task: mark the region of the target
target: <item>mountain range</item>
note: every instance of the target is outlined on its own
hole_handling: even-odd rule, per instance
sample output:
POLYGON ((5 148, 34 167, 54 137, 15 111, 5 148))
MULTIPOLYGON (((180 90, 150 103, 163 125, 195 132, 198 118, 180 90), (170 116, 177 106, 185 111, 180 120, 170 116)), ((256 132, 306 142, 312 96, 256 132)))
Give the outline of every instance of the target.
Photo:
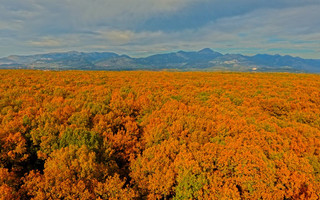
POLYGON ((222 54, 209 48, 206 48, 199 51, 181 51, 163 54, 157 54, 146 57, 138 58, 134 58, 127 55, 121 55, 111 52, 93 52, 87 53, 74 51, 59 53, 52 53, 23 56, 16 56, 16 55, 0 58, 0 69, 30 69, 53 70, 166 70, 189 71, 249 71, 272 72, 297 72, 320 73, 320 59, 305 59, 298 57, 263 54, 259 54, 252 56, 247 56, 239 54, 222 54))

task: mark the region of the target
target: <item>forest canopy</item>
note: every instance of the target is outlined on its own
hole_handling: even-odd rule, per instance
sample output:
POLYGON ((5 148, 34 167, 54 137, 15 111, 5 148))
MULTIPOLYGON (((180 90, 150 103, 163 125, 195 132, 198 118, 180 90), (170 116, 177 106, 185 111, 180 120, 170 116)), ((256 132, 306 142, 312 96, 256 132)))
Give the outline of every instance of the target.
POLYGON ((0 199, 320 199, 320 76, 309 74, 268 73, 148 72, 142 71, 128 72, 56 71, 0 70, 0 199))

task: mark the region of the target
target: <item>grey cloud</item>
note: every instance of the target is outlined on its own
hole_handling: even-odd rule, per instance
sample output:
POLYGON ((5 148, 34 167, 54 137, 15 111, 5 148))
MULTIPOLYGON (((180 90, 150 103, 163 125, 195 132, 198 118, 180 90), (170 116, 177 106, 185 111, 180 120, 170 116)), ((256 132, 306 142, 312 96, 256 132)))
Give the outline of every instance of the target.
POLYGON ((183 29, 195 28, 199 28, 222 18, 226 18, 236 16, 240 16, 257 10, 266 9, 281 9, 286 8, 299 7, 309 5, 319 5, 319 0, 308 0, 304 1, 298 0, 253 0, 227 0, 229 1, 221 0, 213 0, 211 1, 205 1, 201 3, 194 2, 189 4, 182 9, 178 10, 177 12, 169 13, 166 15, 154 15, 144 22, 140 24, 139 29, 150 30, 154 30, 177 31, 183 29))
MULTIPOLYGON (((248 53, 260 50, 266 52, 271 49, 297 49, 311 49, 315 52, 319 51, 320 14, 320 0, 260 0, 228 0, 137 0, 133 1, 123 0, 94 0, 90 1, 80 0, 4 0, 0 5, 0 46, 9 46, 11 42, 11 47, 0 51, 0 55, 7 55, 16 52, 33 52, 72 50, 91 51, 89 50, 113 51, 138 55, 155 53, 181 49, 189 50, 200 49, 204 47, 210 47, 220 50, 244 51, 248 53), (278 40, 272 41, 270 37, 274 37, 278 40)), ((315 54, 298 54, 302 56, 318 56, 315 54)))

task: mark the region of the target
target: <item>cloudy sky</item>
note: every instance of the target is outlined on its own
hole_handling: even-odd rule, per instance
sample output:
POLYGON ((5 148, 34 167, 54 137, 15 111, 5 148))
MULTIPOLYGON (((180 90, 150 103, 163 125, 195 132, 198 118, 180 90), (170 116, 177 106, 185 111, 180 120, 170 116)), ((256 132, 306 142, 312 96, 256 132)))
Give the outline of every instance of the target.
POLYGON ((239 53, 250 55, 258 53, 285 54, 307 58, 320 58, 320 0, 0 0, 0 57, 8 56, 13 54, 24 55, 39 53, 67 51, 73 50, 80 51, 110 51, 127 54, 136 57, 179 50, 197 50, 207 47, 223 53, 239 53))

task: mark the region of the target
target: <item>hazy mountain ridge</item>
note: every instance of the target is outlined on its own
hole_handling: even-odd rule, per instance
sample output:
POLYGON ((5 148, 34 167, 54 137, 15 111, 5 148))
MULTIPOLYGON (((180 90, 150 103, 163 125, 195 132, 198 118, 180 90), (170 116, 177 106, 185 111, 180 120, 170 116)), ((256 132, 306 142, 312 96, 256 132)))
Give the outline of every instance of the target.
POLYGON ((172 69, 184 71, 200 70, 207 71, 268 71, 299 72, 320 73, 320 59, 305 59, 298 57, 263 54, 259 54, 252 56, 247 56, 239 54, 223 54, 206 48, 199 51, 192 51, 188 52, 184 51, 162 54, 157 54, 141 58, 134 58, 127 55, 121 55, 111 52, 92 52, 88 53, 73 51, 61 53, 55 53, 41 54, 26 56, 9 56, 4 58, 0 58, 0 68, 5 69, 15 69, 19 68, 36 69, 65 70, 75 69, 86 70, 155 70, 172 69))

